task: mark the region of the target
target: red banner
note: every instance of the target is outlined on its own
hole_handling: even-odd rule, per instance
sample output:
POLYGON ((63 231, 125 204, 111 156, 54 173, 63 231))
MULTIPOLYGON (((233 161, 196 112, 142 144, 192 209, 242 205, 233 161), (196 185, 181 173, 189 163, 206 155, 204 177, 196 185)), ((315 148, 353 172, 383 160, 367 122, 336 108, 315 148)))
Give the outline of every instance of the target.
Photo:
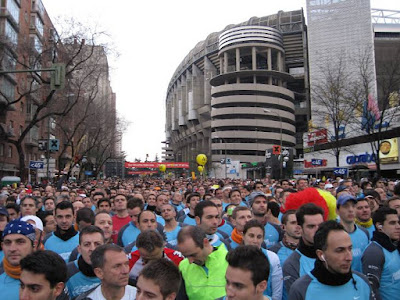
POLYGON ((327 129, 321 129, 308 133, 307 136, 307 146, 311 147, 312 146, 326 143, 328 142, 327 129))
POLYGON ((128 175, 149 175, 156 174, 159 172, 157 171, 128 171, 128 173, 127 171, 128 175))
POLYGON ((125 168, 157 168, 162 164, 166 165, 166 168, 180 168, 189 169, 189 163, 187 162, 125 162, 125 168))

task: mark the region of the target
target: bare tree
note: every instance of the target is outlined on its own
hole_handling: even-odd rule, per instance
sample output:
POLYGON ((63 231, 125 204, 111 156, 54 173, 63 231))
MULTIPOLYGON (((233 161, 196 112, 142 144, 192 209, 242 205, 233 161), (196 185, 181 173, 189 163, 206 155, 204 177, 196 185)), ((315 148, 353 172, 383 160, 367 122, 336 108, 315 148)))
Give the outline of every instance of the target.
MULTIPOLYGON (((50 89, 50 77, 48 72, 35 71, 27 75, 22 76, 17 86, 15 95, 9 95, 1 92, 0 96, 7 101, 4 111, 22 101, 29 104, 30 114, 18 136, 3 135, 5 141, 15 146, 18 152, 20 177, 26 178, 26 169, 25 150, 23 146, 25 140, 34 127, 41 126, 50 118, 58 120, 65 120, 73 112, 75 107, 83 101, 87 104, 94 99, 98 89, 99 78, 108 74, 103 65, 93 63, 93 58, 99 45, 106 50, 106 45, 98 43, 107 35, 102 32, 94 32, 89 28, 70 20, 69 22, 64 22, 65 27, 61 34, 47 38, 45 43, 40 47, 28 40, 19 43, 16 51, 20 55, 16 55, 9 51, 2 51, 2 59, 14 62, 18 69, 33 70, 51 67, 53 63, 64 63, 66 67, 65 88, 57 91, 50 89)), ((3 49, 8 41, 2 40, 0 44, 3 49)))
POLYGON ((369 142, 371 146, 371 150, 375 158, 376 168, 376 176, 381 177, 381 170, 380 149, 382 142, 390 136, 397 136, 389 132, 394 131, 393 126, 398 127, 400 119, 400 99, 399 95, 400 89, 400 47, 385 57, 380 57, 376 67, 376 74, 377 100, 371 92, 371 86, 376 83, 371 79, 371 75, 366 66, 370 64, 371 57, 365 56, 359 60, 360 88, 360 93, 363 97, 363 103, 358 108, 359 114, 362 115, 361 120, 360 128, 370 136, 369 142))
POLYGON ((312 111, 314 116, 317 116, 318 123, 317 129, 322 128, 327 128, 328 139, 332 146, 328 151, 336 158, 336 166, 339 166, 339 162, 340 152, 347 149, 342 145, 342 140, 346 138, 345 130, 351 124, 355 122, 355 117, 356 108, 360 105, 358 97, 354 99, 355 89, 355 82, 354 75, 347 68, 343 57, 336 63, 328 62, 328 64, 321 68, 322 78, 314 84, 311 91, 313 102, 312 111))

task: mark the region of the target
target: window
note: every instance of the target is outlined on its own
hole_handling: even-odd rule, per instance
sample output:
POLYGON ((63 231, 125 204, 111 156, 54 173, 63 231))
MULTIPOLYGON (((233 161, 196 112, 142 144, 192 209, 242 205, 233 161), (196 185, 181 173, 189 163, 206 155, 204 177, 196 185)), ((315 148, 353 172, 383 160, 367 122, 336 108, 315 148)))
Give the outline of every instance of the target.
POLYGON ((36 28, 41 35, 43 36, 43 30, 44 32, 43 23, 39 17, 36 17, 36 28))
POLYGON ((13 155, 12 151, 13 153, 12 148, 12 146, 8 146, 8 151, 7 156, 8 158, 12 158, 12 153, 13 155))
POLYGON ((20 10, 15 0, 8 0, 7 3, 7 9, 17 24, 19 24, 19 14, 20 10))
POLYGON ((24 111, 24 102, 21 102, 20 105, 20 112, 23 113, 24 111))
POLYGON ((0 157, 4 156, 4 144, 0 144, 0 157))
POLYGON ((19 134, 21 137, 23 130, 23 126, 20 126, 20 130, 19 134))
MULTIPOLYGON (((7 80, 3 80, 1 83, 1 84, 0 88, 2 92, 6 97, 5 101, 9 102, 14 100, 14 94, 15 90, 14 89, 14 85, 10 82, 7 80)), ((1 96, 0 97, 4 98, 5 97, 1 96)))
POLYGON ((5 26, 5 34, 6 36, 12 44, 17 45, 18 41, 18 34, 16 30, 14 28, 10 23, 9 21, 6 21, 5 26))

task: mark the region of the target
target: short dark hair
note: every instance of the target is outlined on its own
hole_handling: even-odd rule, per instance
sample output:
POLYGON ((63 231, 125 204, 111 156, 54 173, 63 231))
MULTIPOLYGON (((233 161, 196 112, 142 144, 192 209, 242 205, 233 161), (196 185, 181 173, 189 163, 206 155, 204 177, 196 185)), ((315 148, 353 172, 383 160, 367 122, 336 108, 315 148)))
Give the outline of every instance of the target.
POLYGON ((344 228, 341 224, 334 220, 330 220, 330 221, 323 222, 319 227, 314 236, 314 246, 315 250, 326 250, 328 245, 327 244, 328 234, 332 231, 344 231, 346 232, 344 228))
POLYGON ((371 182, 367 181, 363 181, 361 184, 361 186, 360 186, 363 191, 366 187, 366 186, 370 184, 372 186, 371 182))
POLYGON ((181 276, 178 267, 171 261, 165 258, 161 258, 150 262, 151 263, 146 264, 140 273, 139 278, 143 276, 144 278, 152 280, 160 289, 160 291, 164 299, 169 295, 173 293, 178 293, 181 281, 181 276))
POLYGON ((400 182, 399 182, 395 185, 393 193, 398 196, 400 196, 400 182))
POLYGON ((290 210, 288 210, 282 215, 281 222, 283 225, 286 225, 288 221, 289 215, 293 215, 292 214, 296 215, 296 210, 292 209, 290 210))
POLYGON ((57 213, 58 208, 60 210, 62 210, 71 209, 73 213, 74 211, 74 209, 72 203, 68 201, 65 200, 60 202, 56 205, 55 212, 56 215, 57 213))
POLYGON ((264 184, 260 181, 256 181, 253 186, 253 190, 255 190, 257 185, 261 185, 264 186, 264 184))
POLYGON ((383 225, 384 221, 386 220, 386 216, 392 214, 397 215, 397 211, 394 209, 387 207, 384 206, 380 208, 374 212, 372 217, 374 226, 376 227, 376 224, 379 223, 383 225))
POLYGON ((198 226, 193 226, 189 225, 182 228, 179 232, 177 238, 178 244, 183 243, 187 238, 191 238, 194 242, 196 246, 202 249, 204 248, 204 239, 206 238, 206 234, 203 229, 202 229, 198 226))
POLYGON ((232 218, 235 219, 236 219, 237 215, 239 211, 250 211, 251 213, 251 209, 246 206, 237 206, 233 209, 232 214, 232 218))
POLYGON ((55 287, 57 283, 61 282, 65 283, 67 280, 67 269, 65 261, 56 253, 52 251, 48 250, 38 250, 28 255, 20 261, 21 271, 25 270, 37 274, 44 274, 46 280, 50 283, 50 287, 53 288, 55 287))
POLYGON ((143 201, 141 199, 137 198, 132 198, 128 200, 127 204, 127 208, 129 209, 133 209, 137 207, 139 207, 141 210, 142 211, 144 207, 143 201))
POLYGON ((302 227, 304 223, 304 216, 307 215, 314 215, 321 214, 323 218, 324 216, 324 212, 322 208, 318 206, 313 203, 308 203, 301 206, 300 207, 297 211, 296 213, 296 217, 298 225, 302 227))
POLYGON ((104 266, 105 260, 105 254, 107 251, 122 252, 125 254, 125 252, 123 248, 115 244, 105 244, 96 248, 92 253, 90 257, 92 264, 93 269, 97 268, 101 268, 104 266))
POLYGON ((111 208, 111 201, 107 198, 101 198, 97 203, 97 208, 99 208, 101 203, 106 202, 108 203, 111 208))
POLYGON ((243 270, 249 271, 252 273, 251 278, 254 285, 255 286, 264 280, 267 281, 269 276, 270 270, 270 266, 269 262, 267 258, 264 254, 261 249, 256 246, 252 245, 248 245, 244 246, 242 245, 228 252, 226 259, 230 267, 239 268, 243 270))
POLYGON ((46 218, 49 216, 54 216, 53 212, 51 211, 39 211, 37 214, 37 215, 41 220, 43 224, 44 228, 46 226, 47 222, 46 218))
POLYGON ((388 207, 391 207, 389 206, 391 201, 399 200, 400 198, 399 196, 394 196, 389 198, 388 198, 384 205, 388 207))
POLYGON ((190 203, 191 198, 196 197, 197 197, 201 198, 200 194, 196 192, 193 192, 191 193, 187 196, 186 201, 188 203, 190 203))
POLYGON ((267 207, 267 211, 270 210, 273 216, 276 218, 278 217, 280 212, 280 208, 279 204, 273 201, 269 202, 268 201, 267 207))
POLYGON ((24 201, 27 199, 31 199, 34 200, 35 204, 35 207, 39 206, 38 205, 38 199, 37 201, 36 197, 28 195, 24 197, 23 197, 20 202, 20 206, 22 206, 24 201))
POLYGON ((151 230, 147 230, 145 231, 140 233, 137 238, 136 241, 136 247, 139 248, 143 248, 147 251, 150 252, 154 251, 155 248, 163 248, 164 246, 164 240, 160 233, 156 231, 151 230))
POLYGON ((144 212, 149 212, 153 214, 156 219, 156 215, 154 211, 150 210, 144 210, 140 212, 138 216, 137 222, 140 223, 141 217, 144 212))
POLYGON ((42 197, 43 203, 44 204, 45 204, 47 200, 52 200, 54 204, 55 202, 55 198, 51 196, 45 196, 47 197, 42 197))
POLYGON ((194 215, 200 218, 200 220, 201 220, 204 213, 204 209, 207 207, 213 207, 217 208, 217 207, 212 201, 208 200, 204 201, 200 201, 196 206, 194 210, 194 215))
POLYGON ((15 203, 10 203, 6 204, 6 209, 13 209, 15 210, 17 214, 21 211, 20 210, 19 206, 15 203))
POLYGON ((105 240, 104 234, 103 230, 98 227, 94 225, 90 225, 90 226, 85 227, 80 231, 79 236, 79 243, 80 245, 82 241, 82 237, 85 235, 97 233, 100 233, 103 239, 103 243, 105 240))
POLYGON ((85 221, 83 222, 89 223, 93 225, 95 221, 95 215, 92 209, 85 207, 77 211, 76 216, 76 223, 80 224, 78 223, 81 221, 85 221))
POLYGON ((95 192, 92 197, 94 198, 94 196, 99 196, 100 194, 103 198, 105 196, 103 192, 98 192, 100 191, 96 192, 95 192))
POLYGON ((231 197, 234 192, 239 192, 239 195, 241 195, 241 193, 239 189, 235 187, 236 188, 231 189, 231 191, 229 193, 229 199, 231 197))
POLYGON ((250 228, 252 228, 256 227, 261 229, 263 233, 263 236, 265 236, 265 229, 264 225, 259 222, 258 220, 254 219, 247 221, 244 227, 243 231, 243 235, 245 235, 250 228))
POLYGON ((364 191, 364 197, 371 196, 376 199, 378 200, 378 204, 382 203, 381 202, 381 198, 378 192, 372 189, 369 189, 364 191))

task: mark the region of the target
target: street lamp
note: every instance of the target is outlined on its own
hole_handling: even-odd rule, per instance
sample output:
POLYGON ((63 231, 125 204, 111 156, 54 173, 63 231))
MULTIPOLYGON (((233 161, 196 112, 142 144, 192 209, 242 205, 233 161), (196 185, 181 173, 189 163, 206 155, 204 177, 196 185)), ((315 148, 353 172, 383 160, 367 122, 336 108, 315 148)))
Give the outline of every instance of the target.
POLYGON ((272 111, 268 109, 263 109, 264 113, 271 114, 275 114, 279 117, 280 123, 280 153, 279 157, 280 173, 280 179, 282 179, 282 175, 283 171, 282 166, 282 119, 280 113, 277 111, 276 110, 272 111))
POLYGON ((225 147, 224 156, 226 157, 224 158, 225 164, 225 180, 227 177, 227 148, 226 143, 224 139, 217 136, 216 136, 213 138, 220 139, 221 139, 221 142, 223 142, 225 147))

